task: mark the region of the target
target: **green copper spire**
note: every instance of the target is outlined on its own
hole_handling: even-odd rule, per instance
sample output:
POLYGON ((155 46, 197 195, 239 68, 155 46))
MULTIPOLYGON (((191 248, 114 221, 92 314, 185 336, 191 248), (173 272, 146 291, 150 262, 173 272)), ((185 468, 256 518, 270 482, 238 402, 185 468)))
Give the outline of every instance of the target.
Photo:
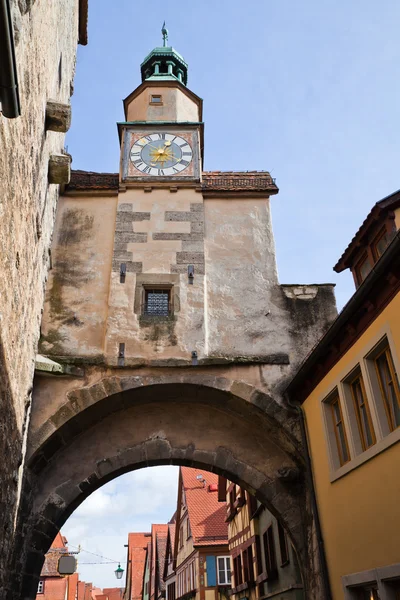
POLYGON ((168 29, 167 31, 165 24, 166 26, 165 21, 164 21, 161 32, 162 32, 163 40, 163 47, 165 47, 167 46, 168 36, 168 29))
POLYGON ((174 80, 179 82, 186 86, 187 84, 187 78, 188 66, 184 59, 173 47, 167 46, 168 38, 168 31, 164 22, 161 31, 163 38, 163 46, 154 48, 141 64, 141 69, 142 81, 149 80, 157 81, 164 80, 174 80))

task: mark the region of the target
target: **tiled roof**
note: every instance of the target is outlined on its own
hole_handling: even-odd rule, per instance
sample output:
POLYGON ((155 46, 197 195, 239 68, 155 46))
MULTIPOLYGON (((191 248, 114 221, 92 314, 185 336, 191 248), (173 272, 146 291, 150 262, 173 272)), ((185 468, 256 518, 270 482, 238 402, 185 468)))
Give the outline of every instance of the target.
POLYGON ((219 545, 228 543, 228 528, 225 522, 226 514, 226 508, 225 503, 218 503, 218 492, 209 492, 209 485, 214 484, 218 484, 218 475, 200 470, 186 467, 181 467, 182 480, 183 484, 193 540, 195 546, 219 545), (206 481, 205 486, 201 481, 197 479, 197 475, 203 475, 206 481))
POLYGON ((132 600, 137 599, 141 599, 142 595, 143 578, 144 574, 145 566, 146 552, 150 537, 150 533, 129 533, 128 538, 128 552, 132 567, 131 570, 131 596, 132 600))
POLYGON ((156 542, 157 546, 157 558, 159 567, 157 570, 158 579, 157 584, 159 592, 165 590, 165 582, 163 578, 165 559, 166 553, 167 539, 168 525, 166 534, 158 533, 156 542))
POLYGON ((113 588, 105 588, 104 587, 103 592, 108 598, 108 600, 120 600, 123 598, 124 588, 120 588, 117 587, 113 588))
POLYGON ((371 229, 375 227, 377 220, 381 217, 381 213, 400 206, 400 190, 399 190, 377 202, 373 207, 365 219, 338 261, 333 268, 338 273, 349 267, 348 262, 353 252, 358 250, 370 233, 371 229))
POLYGON ((60 577, 58 570, 58 563, 60 556, 68 550, 66 544, 67 540, 59 532, 55 538, 48 552, 45 556, 45 560, 42 569, 41 573, 41 577, 60 577))
POLYGON ((203 172, 202 185, 203 191, 248 191, 259 191, 257 192, 267 191, 270 193, 276 193, 279 191, 269 172, 265 171, 211 171, 209 172, 203 172))
POLYGON ((96 190, 106 190, 110 189, 114 190, 118 190, 119 184, 119 177, 118 173, 101 173, 78 170, 73 170, 71 173, 71 178, 70 182, 66 187, 67 191, 96 190))
MULTIPOLYGON (((202 190, 205 192, 233 192, 238 191, 261 192, 267 192, 270 194, 275 194, 279 191, 269 172, 265 171, 205 171, 202 175, 202 190)), ((118 173, 102 173, 90 172, 79 170, 72 170, 70 183, 66 186, 66 190, 70 192, 74 191, 95 190, 118 190, 119 184, 119 177, 118 173)))
POLYGON ((157 598, 164 585, 162 577, 164 569, 165 552, 168 530, 168 524, 152 524, 152 535, 151 542, 152 546, 151 553, 151 595, 157 598), (161 550, 161 556, 158 555, 161 550), (157 569, 157 560, 159 566, 157 569), (155 578, 157 573, 157 579, 155 578), (155 594, 157 589, 157 595, 155 594))

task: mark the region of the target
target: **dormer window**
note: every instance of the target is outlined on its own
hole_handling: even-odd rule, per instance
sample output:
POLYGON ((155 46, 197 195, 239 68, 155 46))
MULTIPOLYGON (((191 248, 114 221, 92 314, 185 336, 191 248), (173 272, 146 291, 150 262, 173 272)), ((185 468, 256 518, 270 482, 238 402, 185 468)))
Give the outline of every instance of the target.
POLYGON ((364 254, 356 266, 356 273, 357 281, 358 285, 362 285, 361 284, 365 279, 370 272, 372 268, 372 266, 369 258, 367 254, 364 254))
POLYGON ((389 243, 389 237, 386 228, 383 228, 379 233, 373 242, 372 246, 372 250, 374 255, 375 260, 378 260, 385 250, 389 243))
POLYGON ((153 95, 153 93, 150 97, 150 104, 153 104, 162 105, 162 95, 153 95))

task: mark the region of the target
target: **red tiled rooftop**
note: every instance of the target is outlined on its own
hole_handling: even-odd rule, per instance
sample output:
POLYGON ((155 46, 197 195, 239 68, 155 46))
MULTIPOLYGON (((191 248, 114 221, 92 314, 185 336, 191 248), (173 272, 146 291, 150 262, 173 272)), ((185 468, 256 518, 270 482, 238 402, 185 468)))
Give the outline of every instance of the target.
POLYGON ((131 561, 132 568, 131 573, 131 595, 132 599, 140 599, 142 594, 143 576, 144 576, 146 552, 150 537, 150 533, 142 533, 129 533, 128 538, 128 554, 131 561))
POLYGON ((41 573, 41 577, 59 577, 58 568, 58 562, 60 557, 63 553, 67 552, 67 548, 66 544, 67 542, 66 538, 62 536, 60 532, 56 536, 50 548, 48 553, 46 553, 44 562, 41 573))
MULTIPOLYGON (((269 172, 265 171, 205 171, 202 175, 202 181, 201 186, 204 192, 208 192, 212 191, 221 192, 244 191, 263 192, 267 191, 270 194, 276 194, 278 189, 269 172)), ((97 190, 118 190, 119 184, 119 173, 101 173, 78 170, 71 171, 71 178, 70 183, 66 186, 66 190, 70 192, 74 191, 97 190)))
POLYGON ((211 545, 218 545, 228 543, 228 528, 225 522, 226 514, 226 504, 218 502, 218 492, 209 492, 209 485, 218 484, 218 475, 197 469, 185 467, 181 467, 182 480, 186 499, 194 545, 198 546, 211 545), (206 481, 205 487, 201 481, 197 479, 197 475, 202 475, 206 481))

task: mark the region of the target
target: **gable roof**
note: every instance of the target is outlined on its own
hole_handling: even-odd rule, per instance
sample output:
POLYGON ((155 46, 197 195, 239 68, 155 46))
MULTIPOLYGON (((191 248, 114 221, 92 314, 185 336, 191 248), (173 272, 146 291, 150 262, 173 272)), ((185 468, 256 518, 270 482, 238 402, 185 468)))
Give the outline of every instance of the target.
POLYGON ((159 593, 163 591, 165 586, 163 578, 164 564, 168 530, 168 524, 152 524, 151 541, 151 554, 150 577, 150 594, 156 598, 158 597, 159 593))
POLYGON ((168 531, 166 543, 165 556, 165 561, 163 571, 163 579, 166 580, 168 573, 168 566, 173 563, 174 557, 174 552, 175 536, 176 526, 175 522, 176 516, 176 511, 173 516, 171 520, 175 521, 168 523, 168 531), (169 564, 169 559, 172 561, 169 564))
POLYGON ((199 546, 220 545, 228 543, 228 527, 225 521, 226 515, 226 507, 224 503, 218 502, 218 493, 209 491, 209 485, 218 485, 218 476, 217 474, 187 467, 181 467, 180 470, 186 502, 194 546, 199 546), (201 481, 197 479, 197 475, 203 475, 206 481, 205 486, 201 481))
POLYGON ((137 599, 140 600, 142 596, 143 579, 145 568, 146 552, 151 533, 128 533, 128 556, 131 563, 131 600, 137 599))
POLYGON ((58 533, 53 541, 48 553, 46 553, 44 562, 41 573, 40 577, 61 577, 58 571, 58 563, 60 556, 68 551, 68 549, 66 545, 67 541, 65 537, 59 532, 58 533))
POLYGON ((349 349, 371 324, 400 290, 400 232, 399 230, 368 275, 347 303, 321 339, 317 343, 302 363, 285 390, 292 402, 302 403, 328 372, 349 349))
POLYGON ((359 250, 360 246, 364 245, 372 229, 374 229, 378 221, 382 218, 383 214, 400 206, 400 190, 399 190, 377 202, 373 207, 352 239, 333 269, 338 273, 348 268, 353 254, 359 250))

